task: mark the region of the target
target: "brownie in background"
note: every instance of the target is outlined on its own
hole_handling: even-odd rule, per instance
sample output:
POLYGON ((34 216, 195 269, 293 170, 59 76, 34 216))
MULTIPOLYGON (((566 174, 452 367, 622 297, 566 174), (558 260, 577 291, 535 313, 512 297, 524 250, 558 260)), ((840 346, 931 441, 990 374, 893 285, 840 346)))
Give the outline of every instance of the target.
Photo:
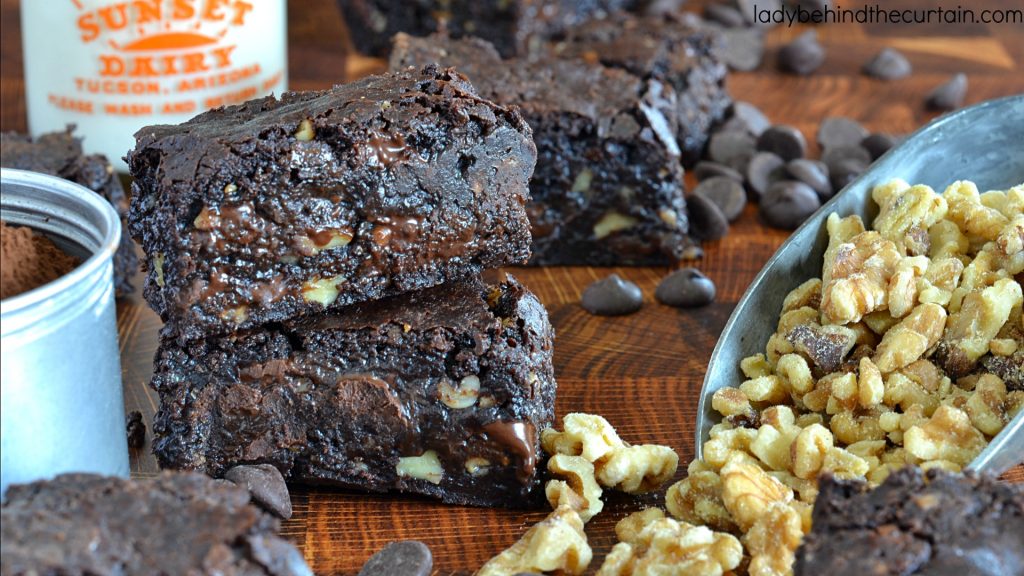
POLYGON ((135 291, 131 281, 138 268, 138 261, 131 238, 124 223, 128 209, 128 201, 120 181, 108 159, 100 154, 87 155, 83 153, 81 139, 73 135, 74 126, 69 126, 66 131, 43 134, 34 140, 31 136, 10 132, 0 133, 0 166, 43 173, 60 177, 86 187, 103 196, 116 210, 122 221, 122 232, 119 246, 113 258, 114 285, 117 297, 125 296, 135 291))
POLYGON ((360 53, 373 56, 387 56, 391 47, 390 39, 396 33, 403 32, 421 36, 443 31, 454 37, 475 36, 489 39, 503 55, 526 54, 540 47, 547 40, 559 37, 567 30, 590 19, 603 17, 609 13, 634 5, 635 0, 338 0, 353 42, 360 53))
POLYGON ((391 70, 405 70, 434 62, 455 67, 469 77, 481 95, 500 104, 518 107, 531 128, 538 151, 537 165, 530 184, 531 199, 527 211, 532 225, 533 243, 532 265, 665 265, 680 259, 690 244, 678 142, 678 108, 673 87, 654 79, 644 80, 625 71, 569 58, 502 58, 491 44, 478 38, 452 39, 439 34, 422 39, 399 33, 391 58, 391 70))
POLYGON ((394 490, 430 495, 448 503, 516 507, 535 505, 540 433, 553 419, 555 387, 552 364, 552 328, 541 302, 510 276, 500 285, 487 287, 477 280, 456 281, 421 291, 215 338, 208 338, 182 344, 165 335, 158 350, 152 385, 161 398, 154 424, 154 451, 162 467, 195 470, 218 476, 239 464, 272 464, 290 481, 336 485, 380 492, 394 490))
POLYGON ((687 18, 682 14, 670 14, 666 16, 636 17, 626 13, 619 13, 603 19, 591 20, 569 30, 564 40, 554 45, 553 50, 563 57, 578 58, 625 70, 645 80, 656 80, 672 86, 676 92, 678 115, 678 140, 684 165, 689 166, 700 160, 712 127, 721 122, 732 101, 726 89, 727 68, 721 56, 724 37, 698 18, 687 18))
POLYGON ((136 133, 137 145, 127 158, 134 181, 129 226, 148 257, 145 297, 179 339, 186 340, 244 329, 423 288, 479 274, 482 270, 527 261, 531 235, 524 207, 536 154, 529 127, 519 113, 481 98, 462 74, 432 66, 366 78, 325 91, 290 93, 208 111, 179 126, 150 126, 136 133))

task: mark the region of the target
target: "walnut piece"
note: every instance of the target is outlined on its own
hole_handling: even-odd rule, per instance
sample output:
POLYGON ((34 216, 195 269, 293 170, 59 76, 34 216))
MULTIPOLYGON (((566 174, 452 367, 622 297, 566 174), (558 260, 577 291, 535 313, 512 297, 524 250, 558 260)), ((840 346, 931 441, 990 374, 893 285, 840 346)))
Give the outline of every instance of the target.
POLYGON ((792 490, 768 474, 757 465, 734 458, 722 468, 721 475, 723 487, 722 492, 723 503, 742 531, 747 532, 767 511, 769 505, 774 502, 790 502, 793 498, 792 490))
POLYGON ((904 251, 916 255, 927 254, 928 244, 918 240, 923 232, 927 240, 927 231, 931 226, 945 217, 948 207, 946 200, 929 187, 923 184, 897 190, 892 187, 879 186, 873 190, 872 196, 881 209, 873 224, 874 228, 904 251))
POLYGON ((656 489, 673 477, 678 467, 678 455, 669 447, 657 445, 636 445, 617 448, 607 457, 595 463, 597 481, 605 487, 632 494, 644 493, 656 489))
POLYGON ((601 500, 602 490, 595 478, 595 472, 594 465, 581 456, 571 456, 564 454, 554 454, 548 461, 548 470, 555 476, 564 479, 550 481, 546 487, 546 496, 554 509, 563 504, 568 504, 578 512, 584 523, 603 510, 603 504, 601 500), (566 494, 565 487, 570 490, 579 498, 573 498, 573 494, 566 494))
POLYGON ((900 251, 893 242, 884 238, 877 231, 864 231, 837 247, 827 275, 831 280, 824 286, 821 307, 824 317, 832 324, 845 324, 857 322, 865 315, 873 311, 887 308, 888 283, 902 257, 900 251))
POLYGON ((507 576, 522 572, 548 572, 559 570, 572 575, 582 574, 588 567, 592 558, 592 552, 583 529, 583 522, 577 512, 567 506, 560 506, 542 521, 532 527, 512 546, 490 560, 479 569, 475 576, 507 576))
POLYGON ((743 538, 743 543, 751 559, 748 569, 749 576, 783 576, 791 573, 796 550, 799 546, 804 536, 803 524, 800 513, 789 503, 774 502, 768 506, 765 514, 758 519, 743 538))
POLYGON ((543 449, 550 454, 562 454, 583 456, 588 462, 594 462, 604 457, 615 449, 623 446, 624 442, 619 437, 613 427, 602 416, 580 413, 570 413, 563 417, 563 432, 559 432, 553 429, 542 430, 541 441, 543 449))
POLYGON ((937 351, 937 358, 940 364, 950 376, 957 377, 967 374, 981 357, 989 351, 989 344, 1007 321, 1013 308, 1021 305, 1022 299, 1021 284, 1010 278, 1005 278, 998 281, 993 285, 980 291, 972 292, 965 297, 960 310, 950 317, 948 327, 942 337, 942 343, 937 351))
POLYGON ((909 453, 923 461, 943 460, 955 463, 960 466, 965 466, 979 454, 986 444, 983 434, 973 426, 968 415, 963 411, 946 405, 938 407, 927 423, 912 427, 904 433, 904 446, 909 453))
POLYGON ((898 324, 886 332, 876 350, 873 362, 882 373, 889 373, 917 361, 925 352, 939 341, 945 327, 947 318, 945 309, 936 304, 929 303, 918 306, 898 324))
POLYGON ((641 511, 633 515, 644 515, 638 519, 627 518, 622 521, 635 525, 642 521, 647 522, 637 533, 635 527, 630 527, 630 531, 635 533, 630 542, 621 542, 615 545, 598 571, 597 576, 634 576, 664 574, 683 574, 695 576, 721 576, 736 568, 742 560, 742 545, 733 535, 713 531, 703 526, 696 526, 641 511))

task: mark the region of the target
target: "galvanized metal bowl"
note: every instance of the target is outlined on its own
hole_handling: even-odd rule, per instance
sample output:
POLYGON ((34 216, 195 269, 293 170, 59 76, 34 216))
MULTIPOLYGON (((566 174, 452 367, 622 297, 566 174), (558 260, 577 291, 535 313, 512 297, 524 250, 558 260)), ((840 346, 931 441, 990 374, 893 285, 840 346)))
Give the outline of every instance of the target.
MULTIPOLYGON (((711 427, 721 419, 711 406, 712 395, 720 388, 739 385, 743 379, 738 365, 743 358, 764 351, 769 338, 775 330, 784 298, 794 287, 811 278, 820 276, 828 239, 824 221, 833 211, 841 216, 857 214, 868 224, 878 214, 869 194, 873 188, 894 178, 901 178, 913 184, 926 184, 940 191, 956 180, 967 179, 975 182, 980 190, 1005 189, 1024 182, 1024 94, 982 103, 939 118, 917 132, 875 162, 866 173, 847 186, 802 225, 779 249, 752 282, 732 313, 712 353, 699 401, 696 428, 696 457, 702 459, 702 450, 711 427)), ((972 464, 972 468, 1005 469, 1024 459, 1024 415, 1022 411, 972 464)))
POLYGON ((22 294, 0 301, 0 366, 0 494, 10 485, 75 471, 127 476, 129 472, 111 260, 120 240, 120 221, 115 211, 102 197, 81 186, 53 176, 4 168, 0 172, 0 218, 10 224, 28 226, 47 235, 63 250, 82 259, 82 264, 57 280, 22 294))

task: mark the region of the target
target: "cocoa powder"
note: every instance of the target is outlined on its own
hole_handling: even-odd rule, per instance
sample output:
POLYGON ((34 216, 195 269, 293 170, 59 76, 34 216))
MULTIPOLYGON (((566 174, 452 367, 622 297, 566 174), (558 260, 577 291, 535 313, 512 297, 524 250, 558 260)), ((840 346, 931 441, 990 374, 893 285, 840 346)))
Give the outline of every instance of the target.
POLYGON ((46 284, 68 273, 80 264, 79 260, 61 250, 47 237, 27 227, 12 226, 0 220, 0 299, 6 299, 46 284))

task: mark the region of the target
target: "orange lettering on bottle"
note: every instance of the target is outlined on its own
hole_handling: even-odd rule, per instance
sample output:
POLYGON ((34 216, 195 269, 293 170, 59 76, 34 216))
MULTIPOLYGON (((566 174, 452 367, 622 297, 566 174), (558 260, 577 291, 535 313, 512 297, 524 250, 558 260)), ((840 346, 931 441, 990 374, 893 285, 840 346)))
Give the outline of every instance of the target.
POLYGON ((227 3, 227 0, 207 0, 202 16, 203 19, 207 19, 213 21, 218 21, 222 20, 224 16, 220 11, 220 8, 227 3))
POLYGON ((137 20, 136 24, 145 24, 149 22, 158 22, 163 20, 162 11, 163 0, 135 0, 134 4, 137 16, 137 20))
POLYGON ((119 30, 127 26, 128 20, 125 4, 122 3, 98 9, 98 13, 105 23, 108 29, 113 30, 119 30))
POLYGON ((230 24, 237 25, 243 25, 244 23, 245 15, 253 9, 253 4, 239 0, 234 3, 235 15, 230 24))
POLYGON ((231 65, 231 54, 237 46, 234 45, 212 49, 211 54, 214 59, 214 65, 218 68, 224 68, 231 65))
POLYGON ((192 18, 195 14, 195 9, 192 0, 174 0, 172 14, 173 19, 183 20, 192 18))
POLYGON ((198 72, 203 72, 209 70, 209 68, 205 63, 205 55, 202 53, 190 53, 182 55, 182 61, 183 67, 182 72, 186 74, 198 72))
POLYGON ((91 13, 86 13, 79 17, 78 22, 78 27, 82 32, 81 37, 82 43, 87 43, 93 40, 99 36, 101 30, 98 24, 95 20, 95 14, 91 13))
POLYGON ((124 72, 124 62, 120 57, 113 55, 101 55, 100 58, 101 65, 100 76, 121 76, 124 72))

